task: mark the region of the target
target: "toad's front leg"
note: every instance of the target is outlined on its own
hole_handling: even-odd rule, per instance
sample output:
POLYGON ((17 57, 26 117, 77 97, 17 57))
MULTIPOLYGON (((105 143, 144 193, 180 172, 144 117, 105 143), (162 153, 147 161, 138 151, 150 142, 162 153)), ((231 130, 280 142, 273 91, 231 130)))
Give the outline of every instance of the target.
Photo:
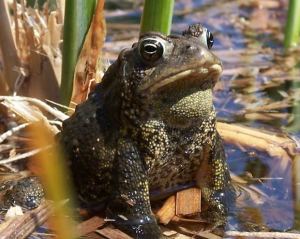
POLYGON ((221 139, 218 133, 216 133, 215 141, 212 147, 206 150, 204 159, 202 162, 197 175, 197 185, 201 188, 202 196, 204 202, 207 206, 207 210, 203 213, 207 220, 212 223, 214 228, 220 227, 224 228, 227 220, 227 216, 229 208, 235 201, 235 197, 234 190, 232 186, 229 171, 226 160, 223 144, 221 139))
POLYGON ((128 233, 135 238, 152 239, 161 238, 161 233, 154 216, 152 213, 149 197, 148 180, 145 166, 135 146, 130 139, 119 139, 118 148, 112 173, 113 177, 112 182, 114 190, 112 193, 110 201, 107 208, 107 217, 115 220, 115 225, 128 233))

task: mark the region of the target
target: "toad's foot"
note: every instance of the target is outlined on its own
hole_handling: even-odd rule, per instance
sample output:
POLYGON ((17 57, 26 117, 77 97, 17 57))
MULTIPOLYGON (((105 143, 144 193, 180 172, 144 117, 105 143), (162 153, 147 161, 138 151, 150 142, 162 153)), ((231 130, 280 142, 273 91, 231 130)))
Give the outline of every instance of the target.
POLYGON ((107 209, 106 214, 110 219, 113 219, 113 224, 123 231, 127 233, 131 236, 135 238, 150 239, 160 239, 164 238, 161 233, 159 226, 157 225, 155 217, 152 215, 147 215, 133 216, 127 217, 123 215, 116 215, 109 209, 107 209))
POLYGON ((30 177, 23 178, 12 184, 11 188, 7 189, 3 197, 3 201, 1 203, 1 207, 7 209, 11 206, 15 206, 17 205, 27 209, 33 209, 39 206, 44 197, 44 191, 40 182, 38 178, 34 176, 30 176, 30 177))

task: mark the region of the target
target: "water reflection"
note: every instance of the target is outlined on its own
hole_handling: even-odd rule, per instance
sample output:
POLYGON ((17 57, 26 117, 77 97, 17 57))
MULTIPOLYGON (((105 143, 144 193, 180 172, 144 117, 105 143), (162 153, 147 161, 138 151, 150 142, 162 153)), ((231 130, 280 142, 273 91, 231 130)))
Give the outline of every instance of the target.
POLYGON ((238 194, 236 211, 233 214, 234 216, 230 218, 229 228, 250 231, 261 231, 269 229, 283 231, 293 228, 294 222, 294 212, 292 184, 292 166, 291 162, 283 171, 281 167, 273 167, 281 163, 279 159, 270 158, 270 156, 265 153, 253 151, 250 153, 241 151, 239 148, 227 145, 226 152, 228 156, 230 169, 244 180, 235 184, 238 194))

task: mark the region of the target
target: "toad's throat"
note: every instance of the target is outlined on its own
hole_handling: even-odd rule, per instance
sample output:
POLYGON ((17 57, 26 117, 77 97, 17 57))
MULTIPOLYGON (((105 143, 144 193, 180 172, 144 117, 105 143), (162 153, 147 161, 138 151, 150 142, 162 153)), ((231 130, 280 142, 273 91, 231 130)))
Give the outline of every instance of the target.
POLYGON ((202 66, 197 68, 192 68, 177 72, 171 75, 170 75, 156 79, 155 79, 150 83, 145 85, 140 89, 152 93, 156 92, 159 90, 167 87, 171 85, 176 85, 176 83, 182 84, 186 84, 196 86, 201 86, 208 81, 211 81, 213 85, 216 83, 219 78, 222 71, 222 67, 218 64, 213 64, 212 66, 206 67, 202 66))

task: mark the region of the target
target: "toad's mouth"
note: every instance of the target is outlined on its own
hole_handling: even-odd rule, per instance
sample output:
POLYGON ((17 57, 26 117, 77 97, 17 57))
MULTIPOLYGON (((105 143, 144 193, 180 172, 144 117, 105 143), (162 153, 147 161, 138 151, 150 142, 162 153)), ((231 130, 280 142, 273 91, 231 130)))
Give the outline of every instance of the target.
POLYGON ((197 87, 202 88, 209 83, 213 85, 216 83, 220 76, 222 71, 222 66, 218 64, 214 64, 207 67, 202 66, 197 68, 192 68, 178 71, 174 73, 154 79, 150 82, 143 85, 140 89, 145 92, 150 93, 154 93, 166 89, 172 89, 175 87, 179 87, 183 88, 188 87, 197 87))

